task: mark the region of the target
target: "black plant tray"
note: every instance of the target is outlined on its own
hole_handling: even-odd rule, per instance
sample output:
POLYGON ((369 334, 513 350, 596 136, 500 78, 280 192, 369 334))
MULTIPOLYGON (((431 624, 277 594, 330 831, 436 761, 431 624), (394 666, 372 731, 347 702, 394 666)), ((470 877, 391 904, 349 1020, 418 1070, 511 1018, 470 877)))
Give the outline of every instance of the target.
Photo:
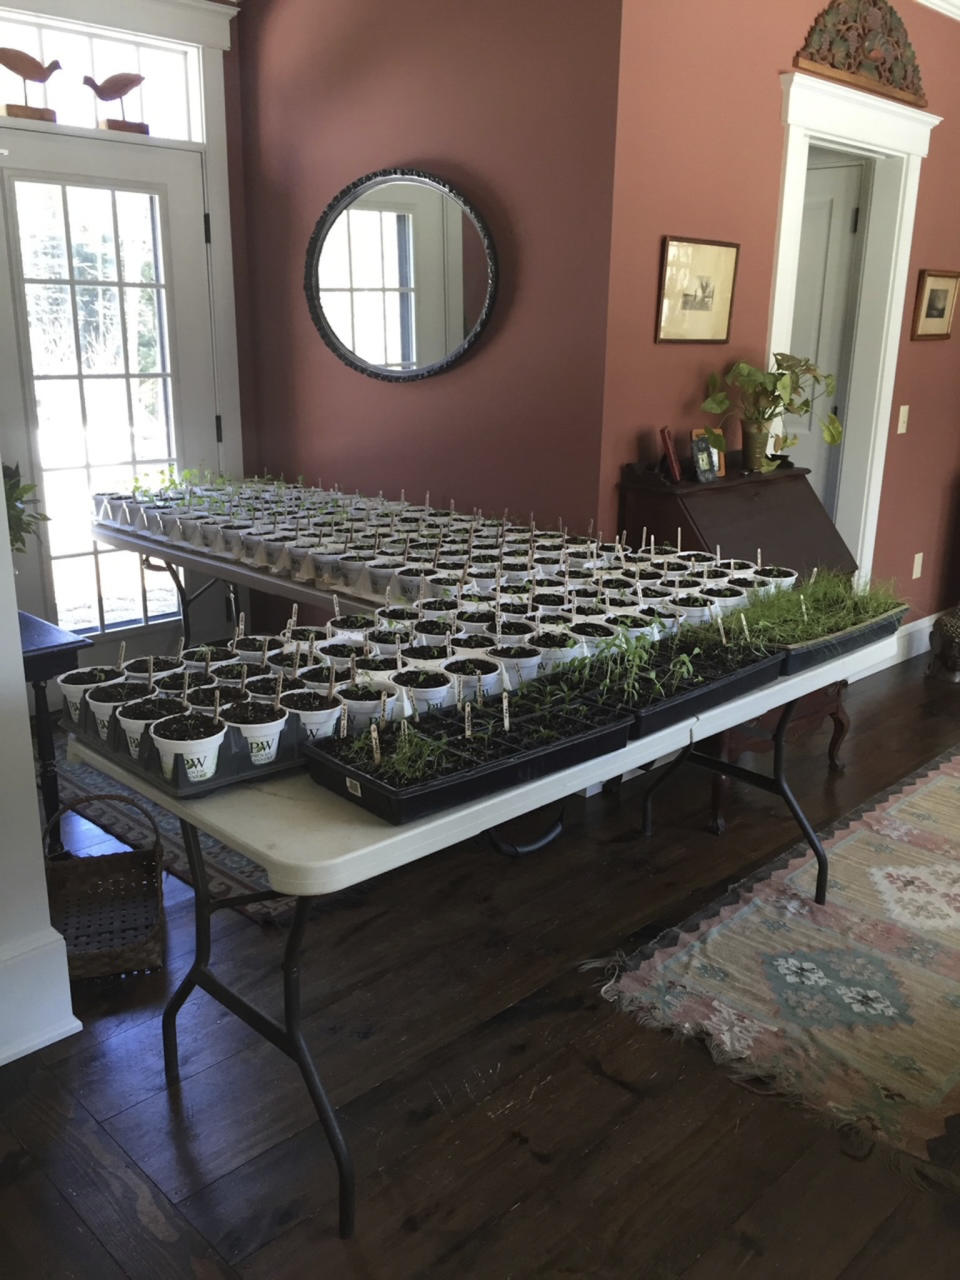
POLYGON ((753 663, 717 680, 703 683, 672 697, 659 700, 644 707, 632 709, 633 723, 630 732, 630 739, 641 738, 769 684, 776 680, 780 673, 782 654, 778 652, 764 657, 753 663))
POLYGON ((467 756, 463 770, 429 782, 406 788, 390 787, 372 776, 345 764, 314 745, 304 744, 302 748, 313 780, 393 824, 401 825, 486 796, 494 792, 528 782, 622 748, 627 744, 631 718, 622 714, 608 723, 539 749, 523 751, 506 759, 470 768, 467 756))
POLYGON ((147 729, 141 737, 138 758, 130 755, 124 733, 115 716, 111 718, 106 740, 102 739, 84 699, 80 705, 79 722, 70 722, 71 731, 91 749, 105 759, 113 761, 166 794, 176 798, 201 796, 240 782, 257 780, 303 767, 302 736, 299 718, 290 714, 280 736, 275 761, 264 765, 252 765, 245 739, 236 727, 228 725, 226 735, 220 747, 216 772, 211 779, 195 783, 188 778, 181 756, 174 759, 174 777, 168 781, 163 775, 159 754, 147 729))
POLYGON ((908 606, 902 605, 868 622, 807 643, 789 646, 784 649, 782 675, 798 674, 826 661, 838 657, 893 634, 898 630, 908 606))

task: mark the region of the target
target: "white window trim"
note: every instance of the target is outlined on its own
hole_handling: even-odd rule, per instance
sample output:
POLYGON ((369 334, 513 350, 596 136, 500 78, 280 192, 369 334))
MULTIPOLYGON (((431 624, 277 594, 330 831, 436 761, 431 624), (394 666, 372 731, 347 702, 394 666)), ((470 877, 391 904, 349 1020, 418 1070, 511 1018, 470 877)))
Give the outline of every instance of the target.
MULTIPOLYGON (((235 3, 215 0, 124 0, 122 7, 113 0, 21 0, 4 8, 41 17, 55 18, 199 45, 205 140, 202 148, 204 155, 205 203, 210 223, 209 268, 217 408, 221 420, 222 438, 219 451, 219 467, 224 474, 235 477, 243 475, 242 440, 231 223, 230 216, 223 54, 230 46, 230 22, 237 12, 235 3)), ((5 125, 25 124, 42 130, 63 127, 10 120, 5 125)), ((164 145, 163 140, 137 139, 148 145, 164 145)), ((127 143, 137 135, 122 135, 127 143)), ((173 143, 181 148, 191 144, 173 143)))
POLYGON ((960 20, 960 0, 917 0, 917 2, 927 7, 942 13, 955 19, 960 20))
POLYGON ((768 350, 790 351, 809 147, 819 145, 875 157, 876 166, 863 263, 864 280, 877 280, 875 293, 858 317, 848 397, 848 422, 857 424, 857 430, 846 432, 836 525, 858 563, 861 581, 869 578, 872 568, 885 458, 908 277, 921 163, 928 152, 931 132, 942 118, 912 107, 818 77, 793 72, 782 74, 783 118, 786 132, 768 350))

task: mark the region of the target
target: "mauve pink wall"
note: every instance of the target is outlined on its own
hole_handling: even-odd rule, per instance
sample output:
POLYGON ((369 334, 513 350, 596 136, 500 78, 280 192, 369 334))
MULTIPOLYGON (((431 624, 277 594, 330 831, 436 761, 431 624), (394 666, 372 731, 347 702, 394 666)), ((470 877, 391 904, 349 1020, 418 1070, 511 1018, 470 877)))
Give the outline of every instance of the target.
MULTIPOLYGON (((598 506, 601 525, 614 527, 618 470, 623 461, 656 456, 656 428, 669 424, 687 448, 686 434, 707 419, 698 411, 708 373, 743 357, 755 362, 765 359, 783 147, 779 72, 791 70, 792 57, 822 5, 816 0, 739 0, 735 7, 705 0, 652 8, 646 0, 624 0, 603 420, 598 506), (662 235, 668 234, 742 243, 729 346, 657 345, 653 340, 662 235)), ((874 567, 875 576, 895 579, 920 615, 955 602, 960 591, 960 491, 960 358, 960 326, 951 342, 917 343, 908 339, 919 267, 960 268, 960 23, 903 0, 899 6, 919 58, 931 111, 944 116, 922 170, 913 257, 894 405, 911 404, 909 434, 897 437, 891 424, 874 567), (910 579, 913 554, 925 552, 924 576, 914 584, 910 579)))
POLYGON ((250 314, 249 334, 241 334, 247 436, 255 439, 255 465, 366 491, 421 497, 428 488, 433 502, 535 513, 539 521, 582 525, 594 510, 598 471, 616 110, 620 0, 393 0, 246 0, 237 21, 238 94, 230 100, 234 161, 242 144, 244 207, 236 252, 249 279, 238 281, 238 307, 250 314), (407 385, 378 383, 347 368, 325 348, 309 317, 301 288, 306 244, 322 208, 340 188, 366 172, 394 165, 433 171, 461 189, 486 218, 498 249, 502 284, 491 324, 470 359, 443 375, 407 385))

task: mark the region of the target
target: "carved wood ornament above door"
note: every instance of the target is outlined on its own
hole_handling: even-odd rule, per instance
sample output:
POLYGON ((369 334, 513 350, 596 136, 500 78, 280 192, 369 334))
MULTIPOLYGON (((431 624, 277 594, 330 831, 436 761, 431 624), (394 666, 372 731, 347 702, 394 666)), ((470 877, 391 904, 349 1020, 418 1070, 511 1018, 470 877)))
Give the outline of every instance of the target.
POLYGON ((916 56, 903 22, 892 5, 883 0, 835 0, 815 18, 804 45, 794 57, 794 66, 801 70, 822 76, 920 107, 927 105, 916 56))

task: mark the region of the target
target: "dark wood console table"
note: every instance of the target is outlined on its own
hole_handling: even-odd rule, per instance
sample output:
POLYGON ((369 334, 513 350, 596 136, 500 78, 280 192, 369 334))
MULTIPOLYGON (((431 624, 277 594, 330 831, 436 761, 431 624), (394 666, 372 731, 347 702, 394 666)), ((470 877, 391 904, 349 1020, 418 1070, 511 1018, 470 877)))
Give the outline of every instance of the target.
POLYGON ((806 575, 816 566, 851 574, 858 566, 807 480, 809 469, 797 467, 766 473, 741 474, 735 467, 737 454, 728 457, 728 475, 710 483, 685 480, 673 485, 635 464, 624 465, 621 473, 618 529, 626 529, 628 543, 638 547, 644 526, 660 542, 675 542, 678 526, 684 549, 714 551, 719 544, 723 556, 753 560, 761 547, 764 563, 786 565, 806 575))

